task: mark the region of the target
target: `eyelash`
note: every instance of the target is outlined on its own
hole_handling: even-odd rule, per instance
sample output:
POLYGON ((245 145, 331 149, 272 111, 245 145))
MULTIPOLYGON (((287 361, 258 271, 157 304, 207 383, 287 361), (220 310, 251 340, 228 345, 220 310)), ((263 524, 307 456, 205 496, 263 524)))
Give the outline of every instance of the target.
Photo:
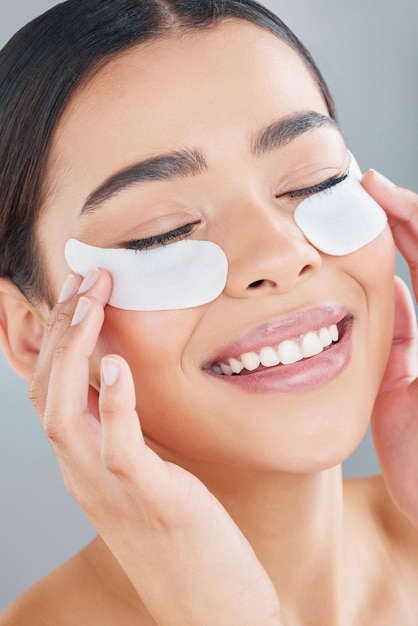
MULTIPOLYGON (((140 251, 150 249, 159 246, 163 246, 178 240, 184 240, 190 235, 194 227, 199 221, 179 227, 168 232, 142 239, 129 241, 123 244, 123 248, 140 251)), ((341 176, 331 178, 327 180, 307 188, 302 189, 289 192, 276 196, 276 198, 286 197, 295 198, 305 198, 318 193, 331 189, 346 179, 350 173, 348 171, 341 176)))
POLYGON ((276 198, 284 197, 286 196, 292 198, 305 198, 318 193, 331 189, 337 185, 342 182, 347 178, 349 174, 349 170, 347 170, 342 176, 334 177, 310 187, 299 190, 292 191, 287 193, 276 196, 276 198))
POLYGON ((165 233, 138 240, 133 240, 123 244, 123 248, 140 251, 143 250, 147 250, 158 246, 162 246, 180 239, 186 239, 188 235, 192 232, 194 226, 200 222, 194 222, 180 227, 165 233))

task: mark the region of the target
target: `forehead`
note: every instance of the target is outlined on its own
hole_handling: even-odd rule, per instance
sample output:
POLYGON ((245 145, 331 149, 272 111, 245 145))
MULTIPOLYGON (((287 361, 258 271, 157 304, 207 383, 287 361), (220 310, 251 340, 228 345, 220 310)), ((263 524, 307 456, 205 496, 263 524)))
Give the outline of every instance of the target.
POLYGON ((112 60, 80 88, 72 98, 57 128, 51 150, 49 178, 55 188, 70 182, 71 178, 77 181, 77 193, 86 195, 105 177, 137 160, 155 154, 198 144, 208 155, 220 153, 227 158, 228 148, 248 147, 253 129, 298 110, 314 110, 327 114, 326 107, 319 89, 304 62, 288 45, 268 31, 244 21, 230 19, 215 28, 164 38, 132 48, 112 60))

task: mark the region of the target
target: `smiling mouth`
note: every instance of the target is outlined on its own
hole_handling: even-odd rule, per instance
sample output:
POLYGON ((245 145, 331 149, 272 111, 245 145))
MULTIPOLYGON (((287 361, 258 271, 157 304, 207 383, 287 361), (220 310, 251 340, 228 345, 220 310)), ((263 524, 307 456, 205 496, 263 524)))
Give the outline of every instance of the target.
POLYGON ((340 323, 322 327, 315 330, 311 330, 306 333, 294 338, 284 340, 277 345, 266 345, 258 351, 247 352, 238 356, 232 356, 212 364, 211 369, 214 374, 227 377, 247 375, 273 367, 291 365, 314 357, 329 349, 341 339, 345 327, 349 321, 345 317, 340 323))

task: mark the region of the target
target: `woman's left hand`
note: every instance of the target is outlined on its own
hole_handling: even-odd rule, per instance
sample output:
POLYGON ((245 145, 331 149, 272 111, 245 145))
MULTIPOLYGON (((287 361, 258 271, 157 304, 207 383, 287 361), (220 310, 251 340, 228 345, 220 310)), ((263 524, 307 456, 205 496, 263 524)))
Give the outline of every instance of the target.
MULTIPOLYGON (((406 516, 418 527, 418 355, 417 322, 414 304, 408 288, 397 276, 394 283, 395 295, 395 317, 394 332, 389 359, 379 393, 376 401, 372 418, 372 427, 374 442, 385 482, 394 501, 406 516)), ((362 183, 365 188, 386 211, 396 245, 408 263, 415 299, 418 299, 418 195, 408 190, 395 186, 377 172, 371 170, 364 176, 362 183)))

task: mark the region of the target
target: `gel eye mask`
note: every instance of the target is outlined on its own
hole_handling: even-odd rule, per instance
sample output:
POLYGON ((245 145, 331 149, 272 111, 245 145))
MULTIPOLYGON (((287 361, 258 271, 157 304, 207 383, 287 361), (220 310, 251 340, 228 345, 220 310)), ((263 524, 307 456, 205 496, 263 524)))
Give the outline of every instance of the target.
MULTIPOLYGON (((108 304, 117 308, 140 311, 185 309, 202 305, 214 300, 222 293, 227 280, 228 262, 223 250, 215 243, 198 240, 184 240, 149 250, 111 249, 91 246, 71 238, 65 245, 65 257, 72 271, 84 277, 92 266, 97 266, 109 271, 113 280, 113 290, 108 304)), ((330 189, 311 196, 303 201, 297 208, 294 215, 295 222, 312 245, 326 254, 340 256, 352 253, 371 242, 384 230, 387 220, 386 215, 379 205, 370 197, 360 184, 361 172, 353 156, 349 174, 345 180, 330 189)))
POLYGON ((188 308, 198 306, 214 300, 224 290, 228 269, 228 264, 225 254, 219 246, 212 242, 197 240, 185 240, 149 250, 109 249, 91 246, 71 238, 65 245, 65 257, 72 271, 84 276, 92 266, 97 266, 109 271, 113 280, 113 290, 108 303, 117 308, 129 310, 170 310, 188 308))
POLYGON ((349 174, 345 180, 330 189, 311 196, 301 202, 296 209, 294 216, 295 222, 308 240, 319 250, 329 255, 340 256, 346 255, 356 251, 373 241, 386 228, 387 218, 385 212, 364 189, 360 183, 362 177, 361 170, 352 156, 349 174))

